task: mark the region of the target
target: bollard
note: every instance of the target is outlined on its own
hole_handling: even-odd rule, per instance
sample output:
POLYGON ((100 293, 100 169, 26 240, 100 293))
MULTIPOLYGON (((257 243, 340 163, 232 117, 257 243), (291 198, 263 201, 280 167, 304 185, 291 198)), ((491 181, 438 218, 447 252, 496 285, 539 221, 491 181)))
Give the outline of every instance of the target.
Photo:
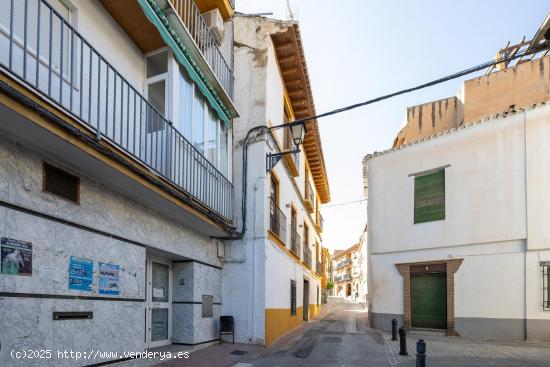
POLYGON ((424 340, 420 339, 417 341, 416 352, 417 350, 416 359, 416 367, 426 367, 426 344, 424 340))
POLYGON ((397 320, 395 318, 391 321, 392 327, 392 336, 391 340, 393 341, 397 341, 398 340, 397 335, 397 320))
POLYGON ((404 327, 402 326, 399 330, 400 346, 400 350, 399 355, 407 356, 408 355, 407 351, 406 340, 406 331, 404 327))

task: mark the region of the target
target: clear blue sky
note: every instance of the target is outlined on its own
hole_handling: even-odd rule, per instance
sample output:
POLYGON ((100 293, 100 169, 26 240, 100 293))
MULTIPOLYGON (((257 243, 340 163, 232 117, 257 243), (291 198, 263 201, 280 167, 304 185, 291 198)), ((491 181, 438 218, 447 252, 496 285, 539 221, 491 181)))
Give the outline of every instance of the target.
MULTIPOLYGON (((549 0, 463 0, 459 1, 447 0, 290 0, 291 8, 300 25, 317 112, 323 112, 426 82, 492 59, 498 49, 505 46, 506 42, 517 43, 523 36, 532 37, 550 10, 549 0)), ((330 184, 333 204, 362 199, 362 159, 365 154, 390 147, 403 122, 406 107, 455 95, 461 87, 462 78, 441 85, 341 114, 319 120, 321 135, 330 184)), ((349 247, 357 241, 366 222, 366 203, 321 209, 326 224, 322 244, 332 250, 349 247)), ((245 12, 272 11, 275 18, 288 19, 286 0, 237 0, 237 10, 245 12)))

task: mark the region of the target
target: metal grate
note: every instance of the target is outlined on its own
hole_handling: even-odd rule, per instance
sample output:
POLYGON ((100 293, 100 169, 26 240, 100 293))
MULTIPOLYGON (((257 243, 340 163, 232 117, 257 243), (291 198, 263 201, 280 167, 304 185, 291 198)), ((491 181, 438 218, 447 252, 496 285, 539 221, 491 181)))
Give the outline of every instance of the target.
POLYGON ((291 316, 295 316, 296 314, 296 281, 292 280, 290 280, 290 306, 291 316))
POLYGON ((543 263, 545 264, 541 264, 542 269, 541 274, 542 272, 543 284, 543 310, 546 311, 550 311, 550 263, 543 263))

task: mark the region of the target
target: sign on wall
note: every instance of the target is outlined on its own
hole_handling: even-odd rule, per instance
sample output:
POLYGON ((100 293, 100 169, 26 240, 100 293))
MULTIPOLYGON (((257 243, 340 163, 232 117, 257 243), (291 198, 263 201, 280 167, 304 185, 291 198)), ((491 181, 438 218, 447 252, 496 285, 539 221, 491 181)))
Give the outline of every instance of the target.
POLYGON ((68 287, 73 290, 86 291, 90 292, 93 280, 93 261, 88 259, 71 256, 69 263, 69 282, 68 287))
POLYGON ((12 275, 32 276, 32 243, 2 237, 0 241, 1 274, 12 275))
POLYGON ((119 276, 120 266, 116 264, 99 263, 99 270, 100 274, 99 283, 99 293, 107 295, 120 295, 119 282, 119 276))

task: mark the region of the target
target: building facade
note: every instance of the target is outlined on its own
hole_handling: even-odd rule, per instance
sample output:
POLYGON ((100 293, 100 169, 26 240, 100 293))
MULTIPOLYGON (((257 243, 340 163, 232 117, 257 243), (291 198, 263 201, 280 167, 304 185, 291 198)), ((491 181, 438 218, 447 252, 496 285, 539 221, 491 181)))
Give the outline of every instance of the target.
MULTIPOLYGON (((548 215, 549 181, 547 156, 550 121, 549 94, 550 57, 543 56, 490 71, 485 75, 466 81, 459 96, 409 108, 407 125, 399 134, 393 149, 369 155, 364 158, 365 186, 368 191, 369 296, 371 324, 377 328, 390 328, 393 317, 408 328, 428 328, 445 330, 450 334, 476 338, 550 340, 549 276, 550 256, 549 235, 544 220, 548 215)), ((535 36, 532 42, 517 47, 536 47, 541 37, 535 36)), ((549 32, 546 22, 539 32, 549 32)))
POLYGON ((361 243, 358 243, 344 250, 335 250, 332 259, 333 264, 334 292, 334 296, 355 300, 362 300, 364 296, 362 293, 363 289, 363 275, 361 249, 361 243))
POLYGON ((1 258, 0 289, 0 365, 84 365, 122 358, 122 353, 171 344, 198 345, 218 340, 218 319, 222 304, 222 244, 214 238, 234 233, 232 166, 232 119, 238 116, 233 100, 232 47, 233 43, 232 6, 229 1, 89 0, 0 0, 0 216, 1 258), (77 361, 57 358, 57 350, 114 352, 120 354, 77 361), (53 359, 17 360, 10 357, 9 350, 51 350, 53 359))
POLYGON ((224 256, 223 313, 236 316, 236 341, 269 345, 282 335, 310 319, 319 312, 321 303, 321 242, 322 220, 319 212, 320 204, 330 201, 330 196, 318 128, 315 121, 308 122, 303 146, 300 153, 287 154, 270 171, 267 166, 267 154, 294 150, 289 128, 268 129, 303 117, 315 115, 315 111, 298 24, 255 16, 236 15, 235 20, 235 87, 238 92, 235 101, 242 116, 234 122, 234 177, 246 177, 247 187, 242 187, 242 179, 235 183, 236 202, 243 200, 242 192, 246 192, 246 211, 254 214, 246 216, 244 239, 226 243, 224 256), (251 130, 255 134, 253 139, 249 140, 251 130), (243 161, 243 151, 247 153, 247 159, 243 161))

